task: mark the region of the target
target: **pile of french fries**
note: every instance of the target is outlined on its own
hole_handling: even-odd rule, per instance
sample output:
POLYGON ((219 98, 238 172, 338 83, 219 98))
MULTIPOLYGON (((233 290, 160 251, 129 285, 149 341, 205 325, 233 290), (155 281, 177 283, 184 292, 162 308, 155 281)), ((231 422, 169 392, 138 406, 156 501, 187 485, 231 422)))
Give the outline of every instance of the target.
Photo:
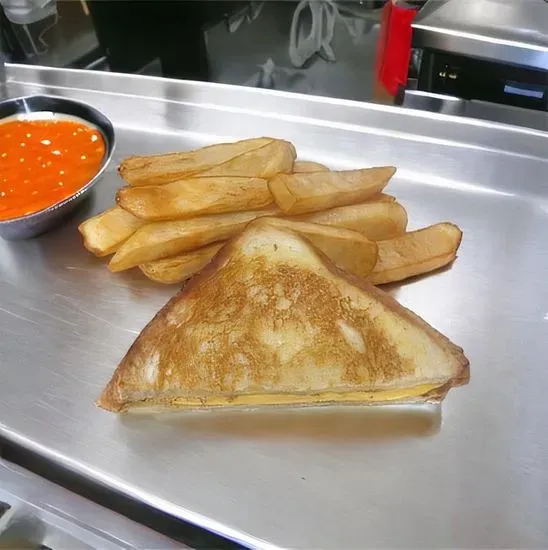
POLYGON ((287 141, 270 138, 254 138, 232 143, 214 145, 188 152, 129 157, 120 164, 118 172, 127 185, 118 190, 114 207, 83 222, 79 227, 86 248, 97 256, 113 255, 108 265, 110 270, 117 272, 138 267, 150 280, 171 284, 184 282, 208 264, 227 240, 244 230, 248 223, 256 219, 302 234, 342 269, 378 285, 402 280, 441 268, 454 260, 462 238, 461 230, 452 223, 441 223, 407 233, 408 213, 394 197, 383 192, 396 170, 392 167, 379 167, 356 170, 332 171, 322 164, 297 160, 294 146, 287 141))

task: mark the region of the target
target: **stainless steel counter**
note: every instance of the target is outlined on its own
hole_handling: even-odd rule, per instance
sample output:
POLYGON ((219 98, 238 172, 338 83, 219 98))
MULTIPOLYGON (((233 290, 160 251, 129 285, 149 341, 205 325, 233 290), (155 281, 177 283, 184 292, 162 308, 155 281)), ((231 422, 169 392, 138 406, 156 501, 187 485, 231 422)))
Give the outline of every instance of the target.
POLYGON ((546 435, 548 368, 548 301, 546 236, 548 232, 548 133, 412 110, 210 84, 167 81, 153 78, 8 66, 8 94, 12 96, 42 91, 90 102, 114 120, 118 138, 114 161, 92 199, 73 222, 55 232, 29 242, 0 243, 0 435, 64 467, 164 511, 254 547, 337 548, 545 547, 548 543, 548 444, 546 435), (463 227, 464 240, 454 268, 393 289, 397 298, 465 348, 471 363, 471 383, 449 394, 442 408, 385 409, 333 408, 294 411, 182 414, 120 417, 95 408, 93 402, 136 335, 176 289, 156 286, 135 273, 115 275, 82 248, 76 225, 79 220, 110 205, 119 184, 114 165, 127 154, 164 151, 256 135, 272 135, 292 140, 302 158, 320 161, 336 168, 392 163, 400 168, 390 189, 408 209, 411 228, 449 219, 463 227))
POLYGON ((531 109, 527 109, 477 100, 464 100, 458 97, 415 90, 406 90, 403 97, 402 104, 406 108, 443 114, 508 124, 548 132, 548 113, 531 109))
POLYGON ((162 536, 123 517, 80 497, 37 476, 15 465, 0 459, 0 548, 8 550, 28 548, 50 548, 54 550, 153 550, 182 550, 188 547, 162 536))
POLYGON ((414 46, 421 48, 430 48, 504 63, 515 64, 544 70, 548 70, 548 3, 544 0, 430 0, 418 15, 413 24, 414 34, 414 46))

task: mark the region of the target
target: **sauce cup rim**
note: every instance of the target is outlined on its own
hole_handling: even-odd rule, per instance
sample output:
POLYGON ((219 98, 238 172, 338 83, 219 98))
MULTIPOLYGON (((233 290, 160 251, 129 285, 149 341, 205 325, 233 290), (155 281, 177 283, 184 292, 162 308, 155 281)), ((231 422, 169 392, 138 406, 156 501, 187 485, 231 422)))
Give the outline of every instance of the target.
POLYGON ((113 124, 105 114, 88 103, 63 97, 45 94, 33 94, 5 100, 0 102, 0 109, 8 104, 26 103, 30 101, 40 99, 49 100, 53 103, 78 106, 90 112, 95 120, 61 111, 41 109, 17 112, 0 118, 0 125, 7 119, 13 116, 44 112, 49 112, 55 115, 67 115, 79 120, 83 123, 90 125, 97 129, 101 134, 105 143, 105 152, 99 168, 92 178, 76 191, 60 201, 34 212, 20 216, 0 220, 0 227, 23 221, 31 221, 43 217, 63 208, 89 190, 103 175, 111 160, 114 152, 116 142, 113 124))

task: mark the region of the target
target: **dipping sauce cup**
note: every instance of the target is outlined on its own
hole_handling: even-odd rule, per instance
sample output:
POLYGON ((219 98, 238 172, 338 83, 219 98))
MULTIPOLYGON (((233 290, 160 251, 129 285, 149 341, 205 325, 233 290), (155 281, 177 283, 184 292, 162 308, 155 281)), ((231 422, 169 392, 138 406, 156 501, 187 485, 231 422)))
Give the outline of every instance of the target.
POLYGON ((88 194, 103 174, 112 156, 115 140, 113 126, 106 116, 91 106, 72 100, 60 97, 38 95, 0 102, 0 236, 10 240, 34 237, 58 225, 70 216, 76 207, 88 194))

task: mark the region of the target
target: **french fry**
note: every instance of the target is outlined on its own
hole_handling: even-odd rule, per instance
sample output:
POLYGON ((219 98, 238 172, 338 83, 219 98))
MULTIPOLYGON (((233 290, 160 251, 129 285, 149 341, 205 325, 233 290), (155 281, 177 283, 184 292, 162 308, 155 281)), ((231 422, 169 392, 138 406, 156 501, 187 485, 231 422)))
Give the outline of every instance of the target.
POLYGON ((118 167, 119 174, 129 185, 157 185, 167 183, 205 171, 245 153, 259 149, 272 142, 272 138, 266 137, 212 145, 186 152, 177 152, 165 154, 138 156, 132 156, 124 159, 118 167))
POLYGON ((396 171, 394 167, 378 167, 369 169, 332 172, 324 172, 293 174, 279 174, 269 181, 269 187, 276 203, 285 213, 290 214, 308 213, 365 201, 382 191, 396 171))
POLYGON ((269 224, 301 234, 341 268, 378 285, 402 280, 438 269, 454 261, 463 235, 458 227, 448 222, 407 233, 407 211, 393 196, 382 192, 397 169, 388 166, 357 170, 331 171, 326 165, 311 161, 297 161, 295 148, 290 142, 266 136, 205 147, 187 152, 129 157, 119 165, 119 172, 129 185, 119 190, 116 197, 118 205, 80 224, 79 229, 86 248, 99 257, 114 253, 108 268, 115 272, 138 266, 149 279, 166 284, 183 282, 207 265, 226 241, 242 231, 250 223, 269 224))
POLYGON ((260 178, 212 176, 186 179, 156 186, 129 186, 121 188, 118 192, 116 198, 118 204, 125 210, 142 219, 149 221, 159 221, 181 219, 199 216, 247 210, 256 210, 267 206, 273 202, 266 180, 260 178))
POLYGON ((129 185, 160 185, 206 172, 210 175, 234 175, 272 177, 277 172, 290 171, 296 154, 293 145, 288 142, 266 137, 262 137, 227 143, 213 145, 187 152, 179 152, 159 155, 133 156, 125 159, 118 167, 119 174, 129 185), (236 158, 245 155, 240 161, 236 162, 236 158))
POLYGON ((378 193, 366 201, 364 202, 395 202, 396 198, 393 196, 388 194, 382 193, 378 193))
POLYGON ((217 165, 209 169, 199 173, 198 176, 234 176, 255 177, 269 179, 280 173, 290 173, 294 165, 296 155, 296 151, 293 145, 289 142, 281 140, 272 140, 272 142, 258 149, 240 155, 222 164, 217 165))
MULTIPOLYGON (((362 277, 369 275, 376 264, 378 255, 378 248, 376 243, 371 241, 354 231, 311 223, 271 217, 263 217, 250 223, 263 223, 290 230, 305 236, 315 246, 341 268, 349 272, 362 277)), ((181 283, 196 274, 207 265, 224 244, 221 242, 175 256, 142 264, 138 267, 151 280, 167 284, 181 283)))
POLYGON ((366 277, 373 269, 376 264, 378 255, 378 248, 376 243, 368 239, 358 232, 343 228, 326 226, 308 222, 290 220, 282 218, 264 217, 250 223, 257 224, 265 224, 293 231, 305 237, 316 247, 341 268, 360 277, 366 277))
POLYGON ((125 241, 142 226, 146 223, 142 220, 134 216, 130 213, 117 206, 107 210, 81 223, 78 227, 79 232, 82 234, 84 247, 97 256, 101 257, 114 253, 119 247, 125 241))
POLYGON ((109 269, 114 272, 122 271, 133 267, 159 259, 171 257, 216 242, 226 240, 241 231, 249 222, 258 217, 274 215, 279 211, 273 207, 268 209, 198 217, 184 220, 157 222, 145 225, 136 231, 117 251, 109 263, 109 269))
POLYGON ((208 264, 218 251, 226 243, 222 242, 208 245, 193 251, 188 252, 169 258, 157 260, 139 265, 142 272, 151 280, 165 284, 174 284, 183 282, 188 279, 201 270, 208 264))
POLYGON ((339 207, 319 212, 289 217, 295 220, 306 221, 318 224, 344 228, 359 232, 367 238, 374 241, 392 238, 404 234, 407 226, 407 214, 404 208, 397 202, 386 202, 378 201, 339 207))
POLYGON ((434 225, 415 231, 406 234, 396 238, 378 242, 378 261, 372 272, 368 278, 371 283, 376 285, 400 281, 415 276, 427 273, 447 265, 454 260, 462 239, 462 232, 456 225, 447 222, 434 225))
POLYGON ((320 163, 311 161, 295 161, 293 167, 293 173, 298 173, 321 172, 328 172, 330 171, 328 167, 320 163))

